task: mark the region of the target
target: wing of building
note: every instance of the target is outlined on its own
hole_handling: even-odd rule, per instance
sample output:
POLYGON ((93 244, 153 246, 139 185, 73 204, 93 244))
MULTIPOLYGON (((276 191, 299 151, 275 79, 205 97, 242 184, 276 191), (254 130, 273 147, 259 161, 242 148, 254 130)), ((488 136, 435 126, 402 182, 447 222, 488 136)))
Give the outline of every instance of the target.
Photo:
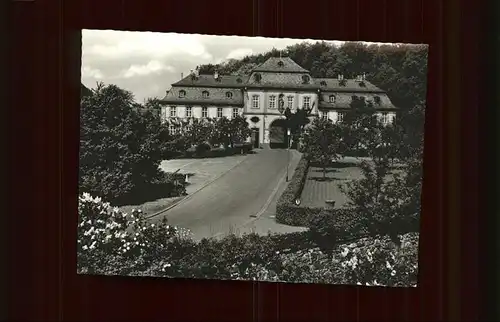
POLYGON ((386 93, 369 82, 362 74, 355 79, 344 79, 341 74, 336 78, 313 78, 308 71, 288 57, 272 57, 256 68, 248 75, 243 76, 233 75, 220 75, 216 72, 212 75, 201 75, 195 70, 185 77, 173 84, 162 101, 163 106, 161 114, 164 121, 174 118, 213 118, 224 117, 231 118, 237 115, 245 116, 254 132, 252 139, 258 147, 261 143, 266 144, 273 140, 273 128, 284 120, 278 108, 280 97, 283 101, 284 107, 290 108, 293 112, 300 108, 311 109, 310 118, 319 117, 328 118, 335 122, 341 121, 344 112, 349 109, 353 97, 363 98, 373 104, 383 122, 388 123, 394 119, 397 109, 392 103, 386 93))

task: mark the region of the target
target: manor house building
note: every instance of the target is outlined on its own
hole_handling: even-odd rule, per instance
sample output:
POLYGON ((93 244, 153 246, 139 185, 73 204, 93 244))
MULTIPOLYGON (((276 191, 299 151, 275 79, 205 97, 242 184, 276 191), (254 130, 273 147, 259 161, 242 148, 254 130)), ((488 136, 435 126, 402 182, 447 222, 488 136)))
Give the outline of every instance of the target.
POLYGON ((284 130, 284 117, 278 108, 280 104, 294 112, 299 108, 310 110, 309 118, 320 117, 330 119, 334 122, 341 122, 344 114, 348 110, 353 99, 361 98, 375 107, 378 115, 383 123, 393 122, 397 110, 385 92, 372 84, 362 74, 355 79, 344 79, 341 74, 336 78, 313 78, 308 71, 288 57, 272 57, 251 71, 250 75, 221 75, 216 72, 212 75, 204 75, 195 70, 172 85, 162 101, 161 117, 163 121, 172 121, 184 118, 216 118, 225 117, 230 118, 240 115, 245 117, 253 131, 252 141, 256 147, 275 142, 283 141, 286 134, 284 130))

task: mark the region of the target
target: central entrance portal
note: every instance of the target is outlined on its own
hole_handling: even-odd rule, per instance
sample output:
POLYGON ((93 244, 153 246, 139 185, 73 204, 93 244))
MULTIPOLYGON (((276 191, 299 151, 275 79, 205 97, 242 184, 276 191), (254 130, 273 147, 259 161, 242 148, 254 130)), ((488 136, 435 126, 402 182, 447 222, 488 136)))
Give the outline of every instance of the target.
POLYGON ((270 130, 269 134, 270 142, 270 148, 287 148, 287 140, 288 142, 287 133, 286 119, 275 119, 270 125, 270 130))

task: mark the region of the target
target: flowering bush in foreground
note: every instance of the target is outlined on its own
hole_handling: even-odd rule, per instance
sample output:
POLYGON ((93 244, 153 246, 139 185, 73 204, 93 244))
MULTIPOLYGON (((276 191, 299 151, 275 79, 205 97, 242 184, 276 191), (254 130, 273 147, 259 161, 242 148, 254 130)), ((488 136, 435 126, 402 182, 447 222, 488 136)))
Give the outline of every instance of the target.
POLYGON ((305 232, 295 236, 297 243, 309 249, 291 249, 293 241, 283 243, 283 235, 259 236, 255 234, 250 234, 239 237, 232 235, 219 240, 213 239, 205 239, 200 242, 193 241, 186 230, 168 226, 165 220, 157 224, 150 223, 140 211, 134 211, 129 215, 123 213, 104 202, 87 194, 83 194, 79 199, 78 254, 78 269, 80 273, 114 275, 129 275, 266 281, 341 284, 351 284, 397 286, 415 286, 417 282, 418 234, 412 233, 400 236, 401 244, 397 246, 387 237, 361 239, 353 243, 337 245, 332 244, 327 251, 323 240, 321 248, 314 246, 313 235, 305 232), (303 238, 308 238, 310 242, 305 243, 303 238))

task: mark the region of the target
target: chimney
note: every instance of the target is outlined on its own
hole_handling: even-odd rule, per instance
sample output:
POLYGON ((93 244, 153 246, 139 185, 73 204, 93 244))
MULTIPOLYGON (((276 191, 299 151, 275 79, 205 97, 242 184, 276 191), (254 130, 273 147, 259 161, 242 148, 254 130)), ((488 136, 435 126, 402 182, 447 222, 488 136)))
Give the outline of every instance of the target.
POLYGON ((218 71, 214 71, 214 79, 218 80, 219 76, 218 71))
POLYGON ((190 69, 190 74, 193 75, 194 74, 194 70, 192 69, 190 69))
POLYGON ((168 96, 169 92, 169 90, 166 90, 166 96, 168 96))
POLYGON ((366 75, 364 72, 362 76, 362 81, 365 81, 366 79, 366 75))
POLYGON ((181 79, 185 78, 183 77, 183 73, 181 71, 181 79))
POLYGON ((343 75, 342 74, 338 74, 338 79, 339 81, 343 80, 343 75))
POLYGON ((197 76, 198 78, 199 74, 199 66, 197 66, 195 70, 195 76, 197 76))

